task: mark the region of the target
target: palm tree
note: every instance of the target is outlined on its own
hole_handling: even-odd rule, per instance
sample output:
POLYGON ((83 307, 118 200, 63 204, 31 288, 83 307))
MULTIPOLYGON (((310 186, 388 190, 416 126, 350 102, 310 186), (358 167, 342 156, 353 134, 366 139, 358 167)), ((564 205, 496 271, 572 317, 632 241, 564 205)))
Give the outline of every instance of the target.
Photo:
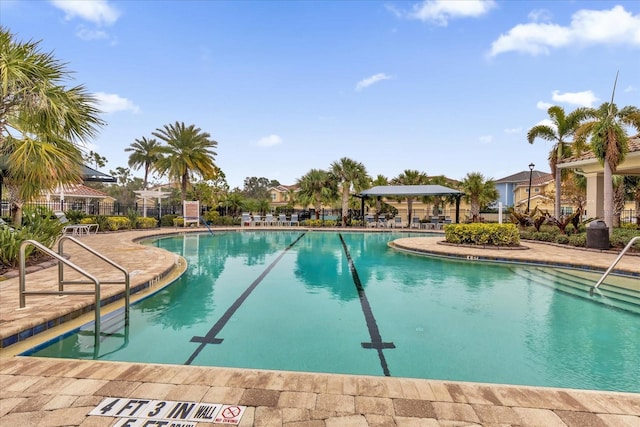
MULTIPOLYGON (((390 184, 388 178, 381 174, 378 174, 375 179, 372 180, 370 184, 371 187, 382 186, 386 186, 390 184)), ((380 213, 382 206, 381 197, 376 197, 374 202, 375 210, 375 221, 378 222, 380 213)), ((368 202, 370 207, 372 205, 368 202)))
POLYGON ((62 84, 72 76, 64 63, 56 59, 52 53, 42 53, 39 48, 40 42, 26 42, 14 41, 12 33, 0 26, 0 84, 2 88, 0 103, 0 157, 4 157, 7 168, 4 172, 4 185, 8 190, 13 224, 20 225, 22 218, 22 208, 25 203, 39 196, 43 190, 50 190, 61 184, 79 182, 81 178, 82 152, 80 148, 86 139, 94 137, 103 123, 99 118, 99 111, 95 106, 96 101, 82 85, 68 88, 62 84))
POLYGON ((296 181, 300 189, 298 193, 298 199, 304 204, 310 204, 314 206, 316 219, 320 218, 320 212, 323 203, 334 199, 337 192, 336 182, 328 171, 317 169, 312 169, 296 181))
POLYGON ((611 103, 604 102, 598 109, 588 109, 587 116, 589 120, 581 125, 576 132, 576 140, 583 142, 589 139, 591 149, 604 168, 604 220, 609 229, 609 235, 613 233, 613 208, 614 204, 613 191, 613 181, 612 177, 618 166, 624 159, 628 151, 628 142, 629 138, 626 128, 628 126, 634 127, 640 132, 640 108, 633 106, 627 106, 619 110, 613 102, 613 94, 611 103))
POLYGON ((470 213, 473 222, 478 222, 480 217, 480 210, 482 206, 485 206, 499 199, 499 193, 494 182, 491 178, 486 179, 480 172, 472 172, 467 174, 461 183, 462 188, 465 193, 465 200, 470 203, 470 213))
POLYGON ((556 167, 559 162, 572 155, 572 151, 569 139, 571 139, 580 125, 581 121, 585 119, 586 115, 587 109, 581 108, 575 110, 567 115, 562 107, 556 106, 552 106, 547 110, 553 125, 540 124, 532 127, 527 134, 527 140, 531 145, 536 138, 541 138, 555 143, 549 154, 549 163, 551 172, 555 177, 555 198, 554 215, 559 220, 561 211, 561 192, 562 170, 556 167))
POLYGON ((349 208, 349 201, 350 193, 352 189, 357 192, 362 190, 367 186, 369 179, 365 166, 361 163, 343 156, 340 160, 332 162, 330 170, 331 174, 339 181, 342 195, 342 226, 346 228, 347 222, 347 215, 349 208))
MULTIPOLYGON (((426 174, 417 170, 406 170, 396 177, 392 179, 392 183, 398 185, 421 185, 428 184, 429 179, 426 174)), ((412 205, 415 197, 406 197, 408 209, 408 224, 412 224, 412 205)))
POLYGON ((138 139, 123 151, 130 152, 128 163, 129 167, 137 170, 142 166, 144 169, 144 189, 147 188, 149 172, 154 168, 156 164, 162 157, 162 147, 155 138, 149 139, 142 137, 142 139, 138 139))
POLYGON ((161 174, 168 173, 170 179, 175 179, 181 182, 181 197, 183 203, 186 199, 187 187, 191 177, 199 174, 204 180, 214 179, 218 169, 214 162, 215 152, 211 150, 217 147, 218 142, 210 139, 210 134, 202 131, 194 125, 187 126, 183 123, 176 122, 159 128, 151 134, 168 144, 161 149, 163 156, 157 163, 157 169, 161 174))

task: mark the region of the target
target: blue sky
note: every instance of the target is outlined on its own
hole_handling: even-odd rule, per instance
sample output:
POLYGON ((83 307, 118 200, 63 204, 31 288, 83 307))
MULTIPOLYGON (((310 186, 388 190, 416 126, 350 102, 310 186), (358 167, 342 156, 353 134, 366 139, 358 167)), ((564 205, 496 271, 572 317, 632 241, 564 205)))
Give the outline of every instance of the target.
POLYGON ((640 1, 269 1, 1 0, 0 23, 22 40, 42 40, 42 50, 51 51, 74 72, 75 84, 84 84, 99 100, 106 125, 88 147, 109 159, 105 171, 127 164, 126 146, 162 126, 178 121, 196 125, 218 142, 216 164, 223 170, 231 187, 242 187, 245 176, 267 177, 290 185, 312 168, 326 168, 344 156, 362 162, 373 177, 380 174, 393 178, 407 168, 458 179, 475 170, 495 180, 526 169, 532 161, 538 170, 549 171, 547 156, 552 144, 538 139, 532 146, 526 142, 526 130, 546 119, 549 105, 562 105, 568 112, 580 106, 597 106, 610 99, 616 72, 620 72, 615 98, 617 106, 640 105, 640 1))

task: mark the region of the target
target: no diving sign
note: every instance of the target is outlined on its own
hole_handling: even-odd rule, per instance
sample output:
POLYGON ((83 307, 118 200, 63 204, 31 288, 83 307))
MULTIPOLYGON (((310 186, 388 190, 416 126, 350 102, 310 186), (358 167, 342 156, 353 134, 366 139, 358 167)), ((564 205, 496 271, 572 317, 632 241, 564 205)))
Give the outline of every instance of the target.
POLYGON ((87 415, 114 417, 119 419, 112 426, 119 427, 195 427, 199 423, 219 423, 233 425, 238 425, 246 409, 246 406, 228 405, 213 403, 156 400, 150 399, 137 399, 110 397, 101 402, 87 415))

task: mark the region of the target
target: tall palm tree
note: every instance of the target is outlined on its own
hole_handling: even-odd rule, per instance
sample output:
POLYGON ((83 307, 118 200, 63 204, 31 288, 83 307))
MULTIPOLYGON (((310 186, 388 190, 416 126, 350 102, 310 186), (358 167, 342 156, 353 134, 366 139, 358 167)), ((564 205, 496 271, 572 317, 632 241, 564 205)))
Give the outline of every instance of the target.
POLYGON ((567 115, 562 107, 556 106, 551 106, 547 111, 552 122, 552 125, 540 124, 532 127, 527 134, 527 140, 531 145, 536 138, 541 138, 555 143, 548 156, 551 172, 555 177, 555 198, 554 215, 559 220, 561 211, 561 192, 562 170, 556 167, 560 161, 572 155, 571 143, 571 139, 580 125, 582 120, 586 119, 587 108, 580 108, 575 110, 567 115))
POLYGON ((149 173, 155 166, 162 157, 162 147, 155 138, 147 139, 145 136, 140 139, 135 139, 135 142, 123 150, 126 152, 132 152, 129 156, 128 165, 134 169, 144 168, 144 187, 146 190, 148 183, 148 177, 149 173))
POLYGON ((298 193, 298 199, 304 204, 310 204, 314 206, 316 219, 319 219, 323 202, 327 202, 334 199, 337 192, 336 182, 328 171, 317 169, 312 169, 296 181, 300 189, 298 193))
POLYGON ((583 142, 589 139, 591 149, 597 158, 603 166, 604 172, 604 220, 609 229, 609 235, 613 233, 613 217, 614 213, 613 182, 612 176, 616 171, 617 167, 624 159, 628 151, 628 141, 627 126, 633 127, 640 131, 640 108, 633 106, 627 106, 619 110, 613 102, 613 94, 611 103, 604 102, 598 109, 589 109, 587 113, 588 120, 580 126, 576 132, 576 140, 583 142))
MULTIPOLYGON (((399 185, 421 185, 428 184, 429 179, 426 173, 421 172, 417 170, 406 170, 396 177, 392 179, 392 184, 399 185)), ((415 197, 406 197, 408 209, 408 224, 412 224, 412 207, 415 197)))
POLYGON ((157 129, 151 134, 168 144, 161 149, 163 156, 157 163, 157 169, 161 174, 168 173, 169 178, 178 180, 181 184, 181 198, 183 203, 186 199, 187 186, 193 176, 198 175, 206 180, 215 178, 218 170, 214 162, 214 157, 217 153, 212 150, 217 147, 217 142, 210 139, 210 135, 194 125, 185 126, 184 122, 177 122, 157 129))
POLYGON ((495 185, 495 182, 490 178, 486 179, 480 172, 469 172, 461 182, 462 189, 465 193, 465 200, 470 203, 470 212, 473 223, 479 221, 481 207, 489 204, 499 199, 499 193, 495 185))
POLYGON ((96 101, 82 85, 68 88, 62 84, 72 76, 63 62, 56 59, 52 53, 40 52, 39 42, 26 42, 16 41, 11 33, 4 27, 0 27, 0 84, 2 89, 0 95, 0 157, 4 158, 7 168, 4 172, 4 185, 8 190, 13 224, 20 225, 22 218, 22 208, 24 203, 38 197, 43 190, 50 190, 61 184, 77 182, 81 180, 82 153, 81 148, 85 140, 96 136, 99 127, 104 124, 99 118, 99 110, 95 107, 96 101))
POLYGON ((347 215, 349 207, 349 201, 350 193, 352 189, 357 192, 362 190, 368 185, 369 177, 367 173, 366 168, 363 164, 346 157, 344 157, 339 160, 332 163, 330 169, 330 173, 339 181, 341 190, 342 200, 341 208, 342 210, 342 226, 345 227, 347 223, 347 215))
MULTIPOLYGON (((370 187, 385 186, 389 185, 389 181, 387 177, 381 174, 378 174, 375 179, 370 182, 370 187)), ((382 206, 381 197, 376 197, 374 202, 372 203, 375 208, 375 221, 377 222, 379 219, 379 214, 381 210, 382 206)), ((370 207, 372 206, 371 202, 367 202, 370 207)))

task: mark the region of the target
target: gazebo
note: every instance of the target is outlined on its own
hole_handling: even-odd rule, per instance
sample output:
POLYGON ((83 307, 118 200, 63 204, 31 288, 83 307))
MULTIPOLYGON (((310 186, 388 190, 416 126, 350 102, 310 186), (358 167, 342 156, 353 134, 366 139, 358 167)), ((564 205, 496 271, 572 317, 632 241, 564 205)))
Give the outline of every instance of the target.
POLYGON ((390 185, 388 186, 377 186, 363 191, 357 196, 361 198, 361 209, 364 213, 364 203, 366 198, 373 197, 379 198, 384 197, 419 197, 444 195, 445 196, 454 196, 456 200, 456 209, 455 222, 459 224, 459 218, 460 200, 464 193, 460 191, 440 185, 390 185))

